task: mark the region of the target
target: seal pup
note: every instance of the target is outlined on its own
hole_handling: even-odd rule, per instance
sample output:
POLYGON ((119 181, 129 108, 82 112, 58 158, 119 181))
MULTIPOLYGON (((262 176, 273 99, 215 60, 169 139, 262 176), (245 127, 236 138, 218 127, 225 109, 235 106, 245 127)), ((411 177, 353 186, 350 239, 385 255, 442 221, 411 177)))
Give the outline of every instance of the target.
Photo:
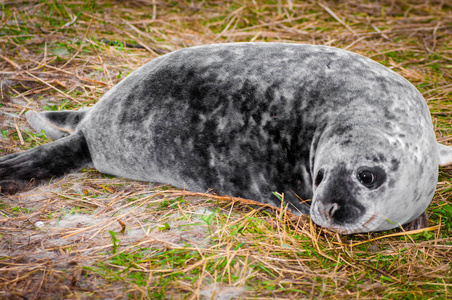
POLYGON ((43 129, 57 141, 23 152, 0 158, 0 185, 3 192, 14 191, 32 179, 40 180, 62 175, 91 164, 101 172, 133 179, 164 183, 194 191, 205 191, 211 187, 219 193, 256 200, 280 207, 281 203, 271 192, 284 193, 284 204, 295 214, 310 214, 313 221, 319 225, 344 234, 392 229, 411 222, 422 227, 423 214, 435 192, 439 165, 452 163, 452 148, 437 145, 428 108, 422 96, 413 85, 396 73, 372 60, 351 52, 324 46, 270 43, 237 43, 211 45, 181 49, 153 60, 131 74, 110 90, 92 108, 82 111, 46 112, 42 113, 28 112, 26 116, 35 130, 43 129), (311 199, 310 204, 301 200, 311 199))

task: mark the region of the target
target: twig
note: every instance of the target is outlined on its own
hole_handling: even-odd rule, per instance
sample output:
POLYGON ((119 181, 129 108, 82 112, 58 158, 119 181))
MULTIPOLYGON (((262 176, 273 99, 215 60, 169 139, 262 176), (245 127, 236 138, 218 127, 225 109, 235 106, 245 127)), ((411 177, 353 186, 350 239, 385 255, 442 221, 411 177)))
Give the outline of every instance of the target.
POLYGON ((426 44, 425 46, 427 50, 429 53, 430 54, 434 53, 434 50, 436 46, 436 33, 438 28, 439 28, 440 23, 439 21, 433 30, 433 44, 431 50, 426 44))
POLYGON ((344 48, 342 49, 347 50, 350 48, 354 45, 358 43, 366 38, 364 35, 363 37, 361 37, 357 39, 350 44, 344 48))
POLYGON ((326 11, 335 19, 341 24, 345 27, 352 33, 355 35, 356 33, 340 18, 327 6, 326 5, 321 3, 322 2, 318 2, 319 5, 326 11))
POLYGON ((134 37, 133 35, 126 31, 121 31, 131 38, 135 40, 145 49, 149 52, 157 56, 160 56, 150 48, 143 42, 137 37, 134 37))
POLYGON ((19 65, 13 61, 6 57, 1 54, 0 55, 1 59, 2 58, 9 63, 15 68, 19 70, 21 70, 22 69, 20 65, 19 65))
POLYGON ((390 237, 403 236, 407 235, 420 233, 430 231, 437 231, 440 226, 441 225, 437 225, 430 227, 416 230, 399 232, 397 233, 380 236, 364 241, 355 243, 353 243, 350 245, 348 246, 354 247, 363 244, 382 239, 390 237))
POLYGON ((69 98, 75 102, 79 104, 83 104, 80 102, 76 99, 67 94, 54 86, 43 80, 27 71, 25 71, 25 73, 41 82, 52 88, 63 95, 69 98))
POLYGON ((388 36, 379 29, 379 28, 372 24, 370 24, 373 29, 377 32, 381 34, 381 36, 387 40, 390 40, 388 36))
POLYGON ((16 119, 14 119, 15 128, 19 138, 21 146, 22 145, 24 145, 25 144, 20 130, 17 124, 16 119))

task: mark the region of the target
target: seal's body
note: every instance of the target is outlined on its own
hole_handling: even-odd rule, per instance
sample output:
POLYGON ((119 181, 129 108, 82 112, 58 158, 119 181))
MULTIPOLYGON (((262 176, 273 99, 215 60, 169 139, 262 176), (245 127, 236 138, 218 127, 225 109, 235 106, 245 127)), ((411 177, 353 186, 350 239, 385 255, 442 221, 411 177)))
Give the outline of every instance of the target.
MULTIPOLYGON (((113 88, 92 108, 78 112, 27 113, 28 122, 37 130, 43 129, 57 139, 67 132, 71 134, 52 143, 25 152, 0 158, 0 182, 6 190, 14 181, 51 177, 92 163, 98 171, 133 179, 165 183, 189 190, 204 191, 211 188, 219 193, 251 199, 278 206, 282 204, 271 192, 285 193, 284 201, 294 213, 310 213, 315 223, 343 233, 362 232, 389 229, 412 221, 421 215, 429 204, 435 191, 438 171, 439 153, 428 108, 423 98, 413 85, 391 70, 363 56, 332 47, 267 43, 241 43, 204 46, 182 49, 155 59, 134 72, 113 88), (312 199, 310 208, 300 200, 312 199)), ((444 155, 450 155, 450 149, 443 146, 444 155)))

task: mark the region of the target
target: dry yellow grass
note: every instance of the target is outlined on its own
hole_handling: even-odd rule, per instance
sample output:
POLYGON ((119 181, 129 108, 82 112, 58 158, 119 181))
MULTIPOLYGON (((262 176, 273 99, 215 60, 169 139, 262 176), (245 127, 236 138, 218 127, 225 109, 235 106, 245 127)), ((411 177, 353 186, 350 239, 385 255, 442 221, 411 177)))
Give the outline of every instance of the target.
MULTIPOLYGON (((296 219, 278 211, 274 216, 245 202, 232 199, 172 190, 164 186, 114 178, 86 169, 21 194, 0 198, 0 299, 158 298, 219 299, 240 298, 267 299, 334 298, 346 299, 413 298, 452 297, 451 263, 452 191, 450 169, 441 169, 437 192, 429 211, 429 228, 419 233, 405 233, 401 230, 363 235, 342 236, 317 227, 307 218, 296 219)), ((20 151, 48 141, 43 135, 32 133, 21 115, 29 109, 74 109, 93 104, 111 87, 144 63, 162 54, 184 47, 222 42, 271 41, 329 45, 346 49, 368 56, 400 73, 418 87, 428 102, 439 141, 447 143, 451 141, 452 81, 452 7, 449 1, 294 1, 177 1, 155 0, 112 1, 64 0, 18 1, 0 0, 0 125, 0 156, 20 151)))

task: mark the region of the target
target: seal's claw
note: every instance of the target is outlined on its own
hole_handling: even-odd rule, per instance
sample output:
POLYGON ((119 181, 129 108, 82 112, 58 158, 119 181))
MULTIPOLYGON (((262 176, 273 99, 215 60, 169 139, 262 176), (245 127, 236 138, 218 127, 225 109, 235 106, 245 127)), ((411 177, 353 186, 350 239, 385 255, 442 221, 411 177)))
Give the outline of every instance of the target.
POLYGON ((424 211, 419 217, 404 226, 405 230, 409 231, 414 230, 422 229, 427 227, 427 217, 424 211))

